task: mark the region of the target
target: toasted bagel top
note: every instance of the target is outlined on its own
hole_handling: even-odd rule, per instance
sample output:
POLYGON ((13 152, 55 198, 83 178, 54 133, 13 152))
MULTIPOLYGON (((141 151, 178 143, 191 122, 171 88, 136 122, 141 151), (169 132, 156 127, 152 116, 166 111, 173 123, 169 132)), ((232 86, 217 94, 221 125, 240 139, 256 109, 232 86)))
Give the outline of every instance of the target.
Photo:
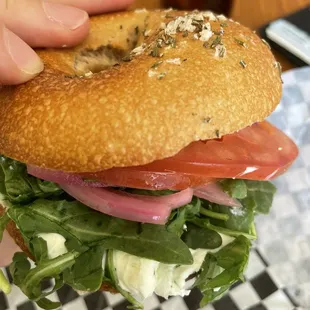
POLYGON ((235 22, 208 12, 154 11, 143 10, 91 17, 91 30, 87 39, 75 48, 37 51, 45 63, 45 71, 33 80, 21 86, 0 88, 0 153, 17 160, 42 167, 72 172, 92 172, 118 167, 141 165, 174 155, 191 142, 219 137, 236 131, 264 119, 273 111, 280 100, 282 88, 278 64, 267 45, 251 30, 235 22))

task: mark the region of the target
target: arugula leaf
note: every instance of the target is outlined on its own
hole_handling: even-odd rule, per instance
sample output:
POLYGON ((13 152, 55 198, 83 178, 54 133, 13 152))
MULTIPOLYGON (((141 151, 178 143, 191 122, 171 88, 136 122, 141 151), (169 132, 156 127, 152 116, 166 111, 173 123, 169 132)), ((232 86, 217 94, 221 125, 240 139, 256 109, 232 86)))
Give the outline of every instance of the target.
POLYGON ((239 280, 243 280, 243 272, 247 266, 251 243, 248 239, 243 236, 239 236, 235 241, 229 244, 225 247, 213 255, 216 259, 219 266, 225 269, 222 273, 207 283, 206 288, 215 288, 220 287, 226 285, 230 285, 234 283, 239 280))
POLYGON ((251 245, 251 243, 248 239, 243 236, 240 236, 237 238, 231 243, 227 245, 219 251, 214 254, 217 260, 219 265, 223 268, 228 269, 246 261, 245 257, 246 258, 248 258, 251 245))
POLYGON ((62 306, 60 302, 53 302, 50 300, 46 298, 43 298, 38 301, 37 300, 37 305, 41 308, 46 310, 50 310, 57 309, 62 306))
MULTIPOLYGON (((37 237, 38 233, 57 233, 63 236, 66 240, 66 246, 69 251, 74 250, 81 252, 85 252, 88 248, 87 246, 82 244, 75 236, 62 227, 57 223, 43 216, 38 215, 33 212, 30 206, 34 204, 36 205, 36 201, 30 205, 20 206, 18 205, 10 207, 8 211, 9 215, 19 228, 20 231, 26 244, 30 250, 34 250, 31 244, 31 240, 37 237)), ((55 202, 46 200, 44 201, 52 204, 55 202)), ((31 253, 35 256, 35 253, 31 253)), ((39 206, 41 205, 39 202, 39 206)))
POLYGON ((210 253, 208 253, 205 258, 203 264, 202 264, 199 276, 196 280, 194 286, 197 286, 198 288, 202 288, 205 284, 206 283, 212 279, 220 273, 220 269, 218 265, 217 264, 216 258, 210 253))
MULTIPOLYGON (((41 298, 38 300, 36 300, 37 305, 42 308, 47 310, 51 309, 55 309, 60 307, 62 303, 58 302, 53 302, 45 297, 48 296, 57 291, 62 287, 64 283, 63 280, 62 275, 58 275, 60 276, 55 276, 55 284, 52 290, 49 291, 45 293, 41 294, 41 298)), ((40 292, 38 289, 38 294, 40 294, 40 292)))
POLYGON ((31 300, 38 302, 41 307, 45 306, 49 309, 59 308, 59 303, 53 303, 45 299, 46 296, 59 289, 63 285, 63 281, 61 275, 63 271, 72 266, 75 262, 76 257, 80 254, 77 252, 70 252, 51 260, 42 261, 34 268, 30 270, 30 264, 25 254, 21 253, 15 254, 10 268, 15 284, 18 285, 25 295, 31 300), (41 289, 41 282, 47 278, 55 278, 56 282, 54 288, 51 292, 43 293, 41 289))
POLYGON ((9 268, 13 279, 14 283, 18 286, 22 283, 27 274, 29 273, 31 266, 25 253, 21 253, 19 252, 14 254, 13 260, 9 268))
POLYGON ((248 195, 247 196, 246 200, 243 200, 242 203, 248 204, 247 200, 251 200, 254 202, 255 206, 255 212, 258 213, 264 214, 268 214, 272 205, 274 195, 276 192, 276 188, 271 182, 263 181, 252 181, 249 180, 245 181, 247 188, 248 195))
POLYGON ((216 219, 224 221, 226 221, 230 218, 229 217, 228 215, 223 213, 217 212, 212 211, 206 208, 201 208, 200 212, 201 214, 206 216, 210 218, 216 219))
POLYGON ((41 238, 37 237, 35 237, 31 240, 30 245, 30 249, 33 254, 34 254, 36 261, 37 264, 45 260, 48 260, 48 253, 47 244, 45 240, 41 238))
POLYGON ((114 266, 113 257, 113 250, 109 250, 108 253, 108 262, 109 272, 112 280, 118 292, 124 296, 132 305, 132 307, 127 307, 130 309, 142 309, 144 308, 142 304, 135 299, 130 293, 122 289, 119 283, 117 276, 116 270, 114 266))
POLYGON ((209 218, 199 218, 197 217, 191 220, 190 221, 190 222, 200 227, 212 230, 222 234, 234 237, 237 237, 242 235, 251 240, 255 240, 256 238, 256 233, 254 228, 253 230, 253 223, 252 225, 251 232, 249 233, 245 233, 243 232, 222 227, 211 224, 209 218))
POLYGON ((256 240, 256 233, 254 223, 252 223, 250 232, 248 233, 241 232, 236 230, 233 230, 218 226, 213 225, 209 222, 207 222, 206 225, 210 230, 213 230, 219 233, 233 237, 236 237, 243 236, 250 240, 256 240))
POLYGON ((59 303, 53 303, 44 297, 48 295, 61 288, 63 282, 59 274, 58 275, 59 268, 54 270, 55 281, 55 285, 52 291, 45 293, 41 292, 41 281, 45 278, 51 278, 51 272, 46 272, 41 266, 31 270, 31 265, 25 253, 15 253, 13 260, 10 266, 10 272, 13 278, 14 284, 20 287, 25 294, 31 299, 35 300, 40 307, 44 309, 55 309, 60 307, 62 305, 59 303), (30 284, 29 281, 29 275, 36 273, 37 273, 37 280, 33 283, 30 276, 30 284))
POLYGON ((219 251, 208 256, 205 260, 203 266, 204 270, 200 274, 196 282, 196 284, 200 289, 204 295, 204 297, 200 305, 202 307, 211 301, 220 296, 233 284, 239 280, 243 280, 243 275, 247 265, 250 251, 251 243, 245 236, 239 236, 235 241, 229 244, 219 251), (216 269, 218 267, 225 269, 219 273, 216 269))
POLYGON ((168 231, 176 233, 179 237, 183 234, 184 230, 183 228, 187 221, 188 221, 195 218, 195 216, 199 215, 201 207, 201 200, 198 198, 194 197, 191 203, 184 206, 173 211, 170 216, 169 222, 167 225, 167 229, 168 231))
POLYGON ((183 241, 175 234, 168 231, 163 225, 141 224, 141 231, 135 232, 127 230, 128 235, 119 237, 117 236, 109 238, 100 242, 105 248, 119 250, 137 256, 154 260, 168 264, 176 264, 185 265, 193 263, 193 259, 190 251, 183 241))
POLYGON ((26 203, 32 201, 33 199, 53 196, 57 196, 63 193, 63 190, 54 183, 41 180, 32 176, 28 175, 26 165, 14 160, 8 158, 4 156, 0 156, 1 184, 0 189, 2 196, 6 197, 10 202, 15 203, 26 203))
POLYGON ((244 205, 246 202, 246 206, 231 208, 232 207, 223 206, 215 204, 209 204, 208 209, 212 211, 228 215, 228 220, 224 221, 215 219, 210 219, 210 223, 215 226, 225 228, 234 231, 243 232, 241 233, 251 234, 252 230, 252 225, 254 221, 254 217, 255 203, 250 199, 244 200, 244 205))
POLYGON ((217 232, 232 236, 237 236, 242 235, 250 239, 256 239, 256 233, 254 223, 254 217, 257 212, 268 212, 272 203, 272 199, 275 189, 271 183, 267 182, 254 181, 236 180, 226 180, 222 182, 231 195, 235 197, 239 197, 242 207, 238 207, 232 208, 212 203, 202 199, 202 206, 200 209, 201 217, 196 216, 188 221, 200 227, 208 228, 217 232), (246 198, 240 199, 246 195, 246 198))
POLYGON ((29 271, 29 272, 23 280, 20 286, 22 290, 30 299, 35 300, 39 300, 41 297, 41 282, 46 278, 56 278, 66 269, 71 267, 75 262, 75 258, 80 254, 77 252, 70 252, 63 255, 53 259, 46 261, 42 262, 37 266, 29 271))
POLYGON ((247 185, 245 181, 240 179, 234 179, 236 180, 230 179, 226 179, 219 183, 222 185, 224 191, 230 195, 231 197, 239 199, 243 199, 247 197, 248 192, 247 191, 247 185))
POLYGON ((268 214, 272 205, 274 195, 276 191, 276 188, 271 182, 265 181, 239 180, 241 179, 232 180, 234 179, 227 179, 219 183, 222 185, 224 191, 228 193, 231 197, 236 198, 241 200, 241 203, 247 205, 249 200, 251 200, 255 206, 254 205, 255 212, 264 214, 268 214))
POLYGON ((71 202, 67 201, 53 201, 40 199, 24 207, 14 206, 9 209, 9 215, 20 228, 22 234, 27 242, 39 233, 59 233, 64 236, 67 240, 90 247, 100 245, 107 249, 116 249, 137 256, 151 259, 169 264, 192 264, 193 260, 192 256, 188 248, 180 238, 174 233, 168 231, 165 226, 139 223, 116 218, 97 212, 76 201, 71 202))
POLYGON ((9 223, 10 219, 7 213, 4 213, 4 215, 0 217, 0 242, 2 241, 4 230, 5 230, 8 223, 9 223))
MULTIPOLYGON (((34 178, 36 180, 36 184, 32 187, 36 188, 34 187, 38 186, 41 191, 42 192, 46 194, 47 195, 42 194, 36 195, 36 199, 37 198, 49 197, 50 195, 54 196, 58 196, 63 193, 63 190, 55 183, 43 180, 36 178, 34 178)), ((31 178, 32 181, 34 179, 32 178, 31 178)))
POLYGON ((103 247, 99 246, 93 248, 83 253, 76 259, 76 262, 71 269, 67 269, 64 273, 64 281, 76 290, 85 291, 98 291, 102 285, 103 279, 103 273, 104 273, 102 265, 103 258, 105 251, 103 247))
POLYGON ((81 254, 74 252, 74 258, 67 263, 64 259, 64 255, 60 256, 53 260, 48 259, 48 251, 46 241, 39 237, 35 237, 30 240, 30 248, 36 259, 37 268, 30 270, 30 265, 25 255, 20 253, 15 257, 11 266, 14 281, 29 298, 36 301, 41 308, 48 309, 52 309, 59 308, 60 304, 52 302, 44 298, 62 287, 64 281, 76 289, 86 291, 98 291, 101 285, 103 278, 102 260, 105 249, 99 247, 91 249, 86 252, 81 254), (46 293, 42 293, 40 284, 43 279, 54 277, 56 282, 52 291, 46 293))
POLYGON ((210 289, 203 292, 203 297, 200 303, 201 308, 202 307, 208 304, 212 301, 214 301, 220 299, 229 289, 231 285, 226 285, 228 286, 223 286, 217 289, 218 290, 210 289))
POLYGON ((184 233, 182 237, 183 241, 186 243, 189 248, 194 249, 214 249, 219 248, 222 244, 222 239, 220 235, 216 232, 205 228, 202 228, 192 224, 187 224, 187 232, 184 233))

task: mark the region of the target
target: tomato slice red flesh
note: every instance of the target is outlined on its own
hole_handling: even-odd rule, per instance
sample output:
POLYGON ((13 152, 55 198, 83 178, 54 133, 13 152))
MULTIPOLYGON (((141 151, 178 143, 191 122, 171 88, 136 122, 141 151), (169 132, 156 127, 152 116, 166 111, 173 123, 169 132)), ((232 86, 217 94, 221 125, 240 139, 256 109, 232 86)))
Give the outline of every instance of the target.
POLYGON ((227 135, 220 139, 193 142, 182 150, 175 156, 161 160, 155 161, 147 165, 121 168, 115 168, 95 173, 84 173, 83 176, 90 179, 95 179, 110 185, 124 187, 139 188, 155 190, 166 189, 180 190, 189 187, 193 187, 211 182, 215 179, 230 178, 235 178, 257 180, 269 180, 285 172, 298 155, 298 149, 294 142, 281 131, 266 121, 253 125, 233 134, 227 135))

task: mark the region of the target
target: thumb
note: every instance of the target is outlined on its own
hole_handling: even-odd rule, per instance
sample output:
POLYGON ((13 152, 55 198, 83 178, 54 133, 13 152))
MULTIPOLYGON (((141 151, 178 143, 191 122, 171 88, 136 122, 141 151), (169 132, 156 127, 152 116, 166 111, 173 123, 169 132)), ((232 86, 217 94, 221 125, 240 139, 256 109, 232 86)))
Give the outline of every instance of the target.
POLYGON ((0 67, 0 84, 18 84, 23 83, 31 79, 42 71, 44 67, 42 62, 38 55, 21 39, 16 35, 8 29, 6 28, 4 24, 0 23, 0 60, 1 58, 0 67))

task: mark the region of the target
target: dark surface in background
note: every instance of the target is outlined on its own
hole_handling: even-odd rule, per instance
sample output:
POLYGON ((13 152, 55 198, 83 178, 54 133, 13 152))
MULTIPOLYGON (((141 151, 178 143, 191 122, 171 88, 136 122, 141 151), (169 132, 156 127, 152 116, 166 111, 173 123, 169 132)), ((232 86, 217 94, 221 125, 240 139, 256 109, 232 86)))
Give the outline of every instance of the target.
POLYGON ((192 9, 207 10, 211 10, 217 13, 222 14, 229 16, 232 8, 233 2, 233 0, 165 0, 165 6, 167 7, 171 7, 179 9, 194 10, 192 9))

